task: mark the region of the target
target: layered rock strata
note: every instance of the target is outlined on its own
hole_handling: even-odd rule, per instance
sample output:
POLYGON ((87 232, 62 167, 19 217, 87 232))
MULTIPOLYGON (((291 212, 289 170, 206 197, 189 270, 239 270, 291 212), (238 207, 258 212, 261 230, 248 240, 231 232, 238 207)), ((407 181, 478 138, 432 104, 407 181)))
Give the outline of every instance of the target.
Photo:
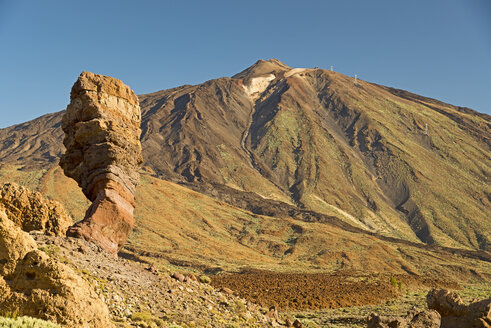
POLYGON ((10 219, 25 231, 29 232, 35 230, 41 231, 49 235, 64 235, 69 227, 72 223, 72 219, 66 212, 62 205, 57 201, 46 199, 41 193, 33 191, 13 183, 7 183, 0 186, 0 209, 3 209, 10 219))
POLYGON ((132 90, 118 79, 83 71, 71 89, 71 100, 62 119, 62 128, 65 133, 64 143, 66 150, 59 162, 66 175, 76 180, 86 197, 92 202, 83 220, 69 228, 66 235, 85 238, 98 244, 108 252, 116 254, 126 240, 134 224, 133 212, 135 207, 134 194, 139 178, 138 171, 142 162, 140 135, 141 114, 138 99, 132 90))
POLYGON ((34 239, 6 216, 5 211, 0 209, 0 315, 14 314, 31 316, 59 323, 65 327, 100 328, 113 327, 109 317, 109 312, 106 305, 99 298, 88 282, 81 278, 69 267, 51 258, 45 253, 38 249, 34 239))

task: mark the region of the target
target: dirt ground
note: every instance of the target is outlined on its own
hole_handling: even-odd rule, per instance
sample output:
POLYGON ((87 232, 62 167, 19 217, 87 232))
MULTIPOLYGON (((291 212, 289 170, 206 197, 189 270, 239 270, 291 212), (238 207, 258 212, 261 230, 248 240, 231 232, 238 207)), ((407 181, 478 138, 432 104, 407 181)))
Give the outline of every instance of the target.
MULTIPOLYGON (((409 275, 394 275, 395 282, 401 282, 401 288, 390 284, 390 275, 369 275, 354 271, 344 271, 333 274, 321 273, 279 273, 247 269, 239 273, 229 273, 210 276, 212 285, 193 281, 182 282, 170 277, 171 272, 162 268, 153 273, 151 264, 132 257, 127 253, 121 253, 119 259, 102 252, 93 244, 79 239, 55 237, 32 234, 41 249, 49 255, 68 265, 91 283, 103 301, 107 304, 114 322, 119 328, 140 327, 173 327, 177 324, 184 328, 199 327, 271 327, 267 314, 269 307, 275 304, 279 311, 279 323, 284 324, 287 318, 298 319, 305 328, 319 328, 323 327, 340 328, 366 327, 366 316, 373 311, 385 315, 403 315, 414 306, 421 309, 426 306, 426 293, 433 287, 459 289, 457 284, 432 278, 409 275), (231 295, 223 287, 229 287, 235 295, 231 295)), ((465 301, 489 295, 489 284, 482 284, 463 291, 465 301)))
POLYGON ((171 277, 172 271, 160 271, 148 263, 137 261, 122 254, 117 258, 101 250, 97 245, 81 239, 50 236, 32 232, 31 236, 36 240, 40 249, 51 257, 67 265, 92 285, 101 299, 108 307, 112 321, 117 328, 144 327, 148 328, 167 327, 175 327, 188 328, 194 327, 225 328, 238 326, 243 327, 270 327, 264 315, 256 305, 238 297, 220 292, 208 284, 188 275, 186 279, 176 279, 171 277))
POLYGON ((410 288, 429 287, 459 288, 457 284, 453 282, 415 276, 394 275, 395 285, 390 284, 391 275, 364 275, 354 272, 341 272, 333 274, 313 273, 281 273, 252 270, 246 270, 240 273, 219 275, 212 277, 212 285, 218 288, 228 287, 237 295, 257 304, 267 307, 275 305, 281 310, 292 311, 332 309, 375 304, 379 304, 398 297, 410 288))

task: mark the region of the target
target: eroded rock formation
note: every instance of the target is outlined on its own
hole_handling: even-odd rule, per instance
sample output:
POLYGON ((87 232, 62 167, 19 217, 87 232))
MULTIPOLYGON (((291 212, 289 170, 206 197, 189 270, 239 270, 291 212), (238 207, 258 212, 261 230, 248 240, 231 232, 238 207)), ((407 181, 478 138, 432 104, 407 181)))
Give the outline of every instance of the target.
POLYGON ((440 315, 437 311, 433 310, 425 310, 420 312, 416 311, 409 311, 405 317, 401 317, 381 316, 377 314, 373 313, 369 315, 367 322, 367 328, 390 328, 394 327, 401 328, 439 328, 441 323, 441 319, 440 315))
POLYGON ((25 231, 39 230, 49 235, 64 235, 69 227, 72 223, 72 219, 66 212, 62 205, 56 201, 44 198, 39 192, 35 192, 14 183, 7 183, 0 186, 0 209, 3 209, 10 219, 25 231))
POLYGON ((82 221, 69 228, 66 235, 84 238, 95 242, 107 251, 116 254, 126 240, 133 226, 134 195, 139 176, 138 170, 142 162, 141 147, 139 139, 140 133, 141 114, 138 99, 130 88, 117 79, 88 72, 82 72, 71 91, 71 100, 62 119, 62 127, 65 134, 64 144, 66 148, 65 154, 61 157, 60 164, 66 175, 76 180, 87 198, 93 202, 82 221))
POLYGON ((479 301, 475 301, 466 306, 458 294, 442 289, 432 289, 427 296, 427 303, 429 308, 438 311, 442 318, 441 328, 447 328, 470 327, 475 328, 491 328, 491 298, 479 301))
POLYGON ((17 225, 7 217, 4 211, 0 209, 0 315, 10 314, 25 315, 53 321, 67 327, 103 328, 113 326, 109 318, 109 312, 106 305, 99 298, 89 283, 81 278, 67 266, 56 261, 37 248, 35 241, 17 225))

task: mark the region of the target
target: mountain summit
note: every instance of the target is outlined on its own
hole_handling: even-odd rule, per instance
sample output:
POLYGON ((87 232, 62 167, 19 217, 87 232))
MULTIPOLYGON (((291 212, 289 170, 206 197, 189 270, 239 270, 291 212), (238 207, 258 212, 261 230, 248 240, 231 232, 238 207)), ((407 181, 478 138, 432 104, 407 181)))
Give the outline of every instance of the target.
MULTIPOLYGON (((291 68, 275 59, 258 61, 252 66, 233 76, 211 80, 199 85, 179 87, 139 96, 142 113, 142 144, 145 169, 159 178, 189 184, 195 188, 237 206, 247 207, 257 213, 276 212, 281 206, 336 216, 348 224, 360 229, 405 240, 478 250, 489 250, 490 229, 487 223, 490 205, 488 177, 490 173, 491 118, 487 115, 403 91, 355 79, 336 72, 315 68, 291 68), (257 199, 253 209, 240 198, 257 199), (219 195, 221 190, 229 190, 228 195, 219 195)), ((0 154, 2 162, 30 167, 48 167, 56 163, 61 152, 60 113, 46 115, 33 121, 0 130, 0 154)))
POLYGON ((280 74, 292 69, 288 66, 276 59, 264 60, 261 59, 251 66, 239 73, 233 76, 232 78, 241 79, 245 79, 259 76, 263 75, 274 74, 280 74))

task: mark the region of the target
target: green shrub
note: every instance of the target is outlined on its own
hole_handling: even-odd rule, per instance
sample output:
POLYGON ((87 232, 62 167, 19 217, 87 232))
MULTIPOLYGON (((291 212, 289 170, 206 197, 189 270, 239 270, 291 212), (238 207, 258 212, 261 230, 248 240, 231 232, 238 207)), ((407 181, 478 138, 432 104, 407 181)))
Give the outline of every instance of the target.
POLYGON ((235 308, 236 312, 241 313, 247 312, 247 308, 243 302, 239 300, 236 300, 235 303, 235 308))
POLYGON ((210 284, 211 282, 211 278, 207 276, 200 276, 200 278, 199 278, 202 284, 203 283, 210 284))
POLYGON ((136 312, 131 315, 131 320, 136 321, 151 321, 153 317, 153 315, 149 312, 136 312))
POLYGON ((395 287, 397 286, 397 281, 395 277, 393 276, 391 276, 390 281, 390 285, 391 285, 395 287))
POLYGON ((25 316, 21 317, 13 318, 0 317, 0 328, 61 328, 60 326, 48 321, 43 320, 25 316))
POLYGON ((61 251, 60 247, 55 245, 43 245, 39 247, 39 251, 40 250, 44 252, 51 257, 53 257, 61 251))
POLYGON ((131 320, 135 322, 141 322, 146 324, 146 326, 153 327, 162 327, 164 323, 160 318, 154 316, 149 312, 144 311, 146 312, 136 312, 131 315, 131 320))

